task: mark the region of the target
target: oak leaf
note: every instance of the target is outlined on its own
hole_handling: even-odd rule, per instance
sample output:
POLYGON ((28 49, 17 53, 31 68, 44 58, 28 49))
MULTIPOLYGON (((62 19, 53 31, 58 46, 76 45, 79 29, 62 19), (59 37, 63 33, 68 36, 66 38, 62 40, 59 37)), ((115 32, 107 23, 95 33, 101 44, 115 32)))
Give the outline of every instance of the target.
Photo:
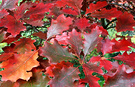
POLYGON ((135 63, 134 65, 135 61, 135 53, 132 53, 128 55, 125 51, 125 53, 122 54, 124 55, 120 55, 120 53, 118 56, 114 57, 114 59, 123 61, 125 63, 130 66, 135 68, 135 63))
POLYGON ((23 22, 19 21, 21 20, 16 20, 13 16, 9 15, 5 17, 6 18, 1 19, 0 27, 1 26, 8 28, 7 31, 8 32, 12 34, 14 36, 15 36, 21 32, 19 31, 23 31, 26 30, 25 26, 23 26, 23 22))
POLYGON ((76 20, 74 25, 78 27, 81 31, 85 30, 85 28, 90 26, 90 23, 87 23, 90 21, 85 18, 81 18, 81 19, 76 20))
POLYGON ((72 32, 69 33, 69 38, 67 38, 67 42, 69 43, 76 54, 76 55, 80 56, 80 53, 83 48, 83 41, 81 35, 82 34, 78 32, 74 29, 73 28, 72 32))
POLYGON ((121 11, 117 11, 117 8, 113 8, 109 10, 108 10, 105 8, 101 9, 100 11, 96 11, 91 14, 92 17, 95 17, 100 19, 101 18, 105 18, 111 20, 111 18, 118 17, 123 13, 121 11))
POLYGON ((47 36, 47 38, 53 37, 51 36, 59 34, 65 30, 68 30, 69 29, 69 25, 73 24, 72 23, 72 18, 68 17, 67 19, 64 15, 64 14, 60 15, 59 15, 56 20, 54 20, 52 19, 51 25, 48 29, 47 36))
POLYGON ((134 27, 135 25, 135 21, 133 15, 127 12, 123 12, 125 13, 123 14, 117 18, 118 21, 116 23, 116 28, 118 32, 127 31, 127 30, 130 31, 134 31, 133 25, 134 27))
POLYGON ((27 71, 30 71, 33 67, 37 67, 39 64, 37 60, 36 60, 38 57, 38 52, 36 51, 30 51, 32 52, 28 52, 24 54, 13 54, 15 55, 11 58, 1 63, 0 66, 2 68, 4 68, 4 70, 0 72, 0 75, 2 75, 2 81, 6 81, 9 80, 13 82, 15 82, 19 79, 27 80, 28 81, 32 75, 32 73, 27 71))
POLYGON ((57 41, 55 39, 53 44, 54 45, 52 45, 47 42, 44 43, 44 47, 41 47, 40 50, 40 55, 45 57, 49 58, 50 62, 52 63, 56 63, 66 60, 72 60, 73 58, 73 56, 67 51, 68 50, 59 45, 57 41))
POLYGON ((85 55, 92 51, 98 43, 99 42, 101 38, 99 36, 101 33, 101 31, 100 31, 98 26, 96 27, 94 29, 93 28, 91 33, 85 33, 84 36, 85 39, 84 44, 84 53, 85 55))
POLYGON ((89 6, 89 9, 86 9, 86 14, 91 13, 106 6, 107 4, 107 2, 105 1, 101 1, 103 2, 99 1, 95 4, 91 3, 89 6))
POLYGON ((19 0, 2 0, 2 2, 0 6, 1 11, 3 9, 7 9, 11 10, 15 9, 17 5, 16 5, 19 0))

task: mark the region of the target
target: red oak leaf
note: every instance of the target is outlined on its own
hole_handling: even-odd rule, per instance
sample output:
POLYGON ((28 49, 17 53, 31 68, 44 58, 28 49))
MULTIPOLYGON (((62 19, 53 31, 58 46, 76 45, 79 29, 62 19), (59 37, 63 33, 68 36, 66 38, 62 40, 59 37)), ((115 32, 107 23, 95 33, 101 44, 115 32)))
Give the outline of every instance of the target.
POLYGON ((44 47, 40 48, 40 55, 45 57, 49 58, 49 59, 51 63, 55 63, 60 62, 65 60, 69 60, 73 59, 73 57, 66 49, 59 45, 57 41, 55 39, 53 44, 54 45, 52 45, 47 42, 44 43, 44 47))
POLYGON ((80 56, 80 53, 83 48, 83 41, 81 35, 82 34, 78 32, 74 29, 73 28, 72 32, 69 33, 69 38, 67 40, 68 42, 71 46, 74 51, 75 51, 76 55, 80 56))
MULTIPOLYGON (((65 33, 62 33, 62 35, 56 35, 55 39, 57 40, 59 44, 67 45, 68 43, 67 44, 67 39, 68 37, 67 32, 63 32, 65 33)), ((54 39, 50 39, 52 40, 49 42, 54 43, 54 39)))
POLYGON ((31 38, 22 38, 24 39, 19 39, 21 40, 13 43, 15 44, 11 44, 11 45, 4 48, 3 49, 5 53, 13 53, 14 52, 15 53, 22 54, 26 52, 33 51, 31 50, 36 50, 36 48, 33 43, 36 41, 34 40, 29 39, 31 38))
POLYGON ((102 32, 102 35, 105 36, 106 36, 108 35, 108 31, 101 26, 99 26, 99 30, 103 31, 102 32))
POLYGON ((51 87, 66 87, 70 86, 73 87, 74 85, 74 81, 79 79, 79 75, 78 77, 79 72, 78 68, 71 67, 67 68, 64 67, 61 69, 62 70, 56 73, 55 74, 55 75, 51 81, 49 82, 50 86, 51 87))
POLYGON ((88 63, 82 65, 85 76, 85 78, 80 80, 80 82, 84 83, 88 83, 90 87, 100 87, 100 85, 98 83, 99 78, 98 78, 94 76, 91 75, 93 74, 91 73, 96 72, 100 74, 103 74, 103 72, 100 66, 97 66, 97 64, 93 64, 93 63, 89 61, 88 63))
POLYGON ((101 26, 100 26, 96 23, 92 23, 94 24, 91 24, 89 28, 92 29, 97 27, 95 26, 98 26, 100 31, 102 31, 102 33, 100 33, 104 36, 107 36, 108 35, 108 31, 101 26))
POLYGON ((78 27, 81 31, 85 30, 86 27, 90 26, 90 23, 87 22, 90 21, 85 18, 81 18, 81 19, 76 20, 74 25, 78 27))
POLYGON ((98 26, 94 28, 90 34, 89 33, 85 33, 84 36, 85 39, 84 44, 84 53, 85 55, 92 51, 99 42, 101 38, 99 36, 101 33, 101 31, 100 31, 98 26))
POLYGON ((86 9, 86 14, 91 13, 106 6, 107 4, 107 2, 105 1, 101 1, 103 2, 99 1, 95 4, 91 3, 89 6, 89 9, 86 9))
POLYGON ((8 16, 2 19, 1 20, 0 26, 4 26, 4 27, 8 28, 7 31, 8 32, 12 34, 14 36, 15 36, 21 32, 19 31, 24 31, 26 29, 24 25, 23 27, 23 23, 18 20, 16 20, 13 16, 9 15, 8 16))
POLYGON ((106 40, 102 42, 102 46, 103 45, 101 49, 103 54, 103 55, 112 51, 113 48, 111 47, 116 44, 114 42, 110 42, 112 41, 108 38, 106 39, 104 39, 106 40))
POLYGON ((39 68, 40 67, 42 67, 44 70, 41 71, 46 71, 46 69, 49 65, 50 66, 49 60, 48 59, 44 60, 42 56, 41 59, 39 56, 38 60, 40 64, 39 68))
POLYGON ((9 46, 7 46, 3 48, 3 50, 5 53, 3 54, 8 53, 14 53, 13 50, 13 49, 15 46, 15 44, 13 43, 9 46))
POLYGON ((46 12, 49 12, 50 8, 54 5, 51 3, 46 3, 48 4, 40 3, 35 6, 37 7, 32 7, 28 10, 30 11, 27 11, 24 15, 24 17, 29 17, 34 14, 42 14, 46 12))
POLYGON ((1 18, 9 14, 5 9, 1 10, 0 9, 0 14, 1 12, 0 17, 1 18))
POLYGON ((106 18, 110 20, 112 19, 110 18, 118 17, 123 13, 121 11, 117 11, 117 8, 113 8, 109 10, 105 10, 107 9, 105 8, 101 9, 100 11, 96 11, 91 14, 92 17, 95 17, 100 19, 101 18, 106 18))
POLYGON ((12 42, 16 41, 22 36, 19 34, 15 37, 10 34, 11 33, 6 33, 6 38, 1 42, 5 42, 9 44, 12 42))
POLYGON ((99 83, 98 85, 98 80, 100 80, 100 78, 99 78, 91 75, 93 74, 89 73, 89 70, 87 68, 83 67, 84 75, 85 73, 85 78, 80 80, 81 83, 88 83, 90 87, 100 87, 99 83))
POLYGON ((22 38, 24 39, 20 39, 20 41, 14 42, 15 46, 13 49, 14 52, 21 53, 25 53, 26 51, 29 52, 33 50, 36 50, 36 48, 33 43, 36 41, 34 40, 29 39, 31 38, 22 38))
POLYGON ((111 52, 125 51, 129 49, 129 47, 127 47, 132 45, 132 43, 127 40, 124 39, 116 41, 114 38, 111 42, 115 43, 112 47, 112 51, 111 52))
POLYGON ((2 0, 2 2, 0 6, 1 11, 3 9, 7 9, 12 10, 16 8, 17 4, 17 2, 20 0, 2 0))
POLYGON ((0 55, 0 62, 13 58, 14 54, 15 53, 4 53, 0 55))
POLYGON ((47 33, 44 33, 40 31, 31 35, 36 36, 37 36, 42 39, 47 39, 47 33))
POLYGON ((89 75, 90 73, 92 75, 93 72, 100 73, 98 74, 103 74, 103 72, 101 68, 101 66, 97 66, 97 64, 95 64, 90 61, 88 63, 84 64, 83 65, 83 69, 87 70, 89 75))
POLYGON ((66 14, 78 15, 78 12, 74 10, 73 10, 70 8, 66 9, 62 9, 62 13, 63 12, 66 14))
POLYGON ((69 67, 73 67, 73 64, 69 62, 62 61, 62 62, 56 64, 52 64, 48 67, 46 69, 45 75, 46 74, 52 77, 56 76, 55 75, 56 72, 57 74, 56 70, 58 70, 58 71, 62 69, 63 67, 68 68, 69 67))
POLYGON ((128 31, 126 30, 130 31, 134 31, 133 25, 134 27, 135 25, 135 20, 132 18, 134 18, 133 15, 127 12, 123 12, 125 13, 117 18, 118 21, 116 23, 116 28, 118 32, 124 31, 128 31))
POLYGON ((60 0, 62 1, 57 1, 56 3, 58 7, 63 7, 67 5, 73 8, 74 8, 74 9, 79 11, 81 9, 83 0, 60 0))
POLYGON ((135 85, 135 78, 134 80, 135 76, 135 72, 129 73, 124 72, 126 71, 126 69, 124 65, 120 65, 118 68, 117 73, 112 77, 108 77, 108 78, 105 84, 105 87, 134 87, 135 85))
POLYGON ((129 50, 129 46, 132 46, 132 43, 129 41, 124 39, 116 41, 115 39, 111 40, 110 41, 107 37, 107 39, 104 40, 106 41, 103 41, 98 45, 102 45, 100 47, 102 48, 98 48, 99 50, 102 49, 101 50, 103 54, 103 55, 107 53, 119 52, 120 51, 125 51, 129 50))
POLYGON ((119 65, 117 61, 110 63, 112 64, 112 68, 106 73, 105 72, 104 76, 107 81, 108 76, 111 77, 115 76, 118 71, 119 65))
POLYGON ((0 66, 2 68, 4 68, 4 70, 0 72, 0 75, 2 75, 2 81, 6 81, 9 80, 13 82, 16 82, 19 78, 20 80, 20 78, 28 81, 32 75, 32 74, 31 72, 27 72, 29 71, 34 67, 38 66, 39 65, 38 61, 35 60, 38 58, 38 52, 36 51, 30 51, 32 52, 28 52, 24 54, 14 54, 13 58, 8 59, 8 60, 1 63, 0 66))
POLYGON ((90 62, 94 62, 92 63, 96 62, 100 62, 100 66, 103 66, 108 72, 112 67, 111 61, 106 60, 106 58, 98 56, 96 57, 92 57, 90 60, 90 62))
POLYGON ((47 70, 47 74, 50 74, 50 72, 48 72, 48 70, 49 68, 53 75, 53 77, 49 82, 50 87, 66 87, 71 86, 69 87, 74 87, 75 83, 74 85, 75 80, 78 80, 79 78, 78 73, 79 75, 79 69, 74 67, 73 68, 73 64, 69 62, 63 62, 59 63, 55 65, 50 66, 50 68, 48 66, 47 70))
POLYGON ((130 66, 135 68, 135 53, 132 53, 128 55, 126 52, 122 55, 119 54, 118 56, 114 57, 114 59, 123 61, 125 63, 128 65, 130 65, 130 66))
POLYGON ((21 6, 18 6, 16 11, 14 13, 15 18, 18 19, 22 18, 24 15, 26 10, 30 8, 36 4, 30 2, 26 2, 26 3, 21 4, 21 6))
POLYGON ((66 18, 63 14, 59 16, 58 16, 56 20, 54 20, 52 19, 51 25, 48 29, 47 36, 47 38, 53 37, 51 36, 55 35, 59 34, 65 30, 66 30, 70 27, 68 26, 72 24, 72 19, 70 17, 66 18))
POLYGON ((42 26, 44 22, 41 20, 44 18, 44 14, 35 14, 31 15, 29 19, 25 19, 24 22, 26 22, 26 23, 31 25, 34 26, 42 26))

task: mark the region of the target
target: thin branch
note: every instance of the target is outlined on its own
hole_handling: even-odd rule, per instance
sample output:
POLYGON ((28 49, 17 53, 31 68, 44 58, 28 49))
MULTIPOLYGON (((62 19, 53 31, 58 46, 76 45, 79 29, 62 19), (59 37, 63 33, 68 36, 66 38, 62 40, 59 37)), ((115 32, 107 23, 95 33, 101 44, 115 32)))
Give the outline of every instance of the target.
POLYGON ((105 27, 105 29, 109 29, 107 27, 113 22, 117 21, 116 17, 115 19, 114 19, 108 23, 105 27))

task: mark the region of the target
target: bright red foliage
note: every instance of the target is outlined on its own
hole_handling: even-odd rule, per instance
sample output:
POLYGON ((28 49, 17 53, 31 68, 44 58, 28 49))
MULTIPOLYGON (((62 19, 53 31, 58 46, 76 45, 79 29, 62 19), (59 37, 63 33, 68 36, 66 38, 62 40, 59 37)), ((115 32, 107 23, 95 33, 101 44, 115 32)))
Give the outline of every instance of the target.
POLYGON ((123 13, 121 11, 117 11, 117 9, 115 8, 111 8, 113 9, 108 10, 105 8, 101 9, 100 11, 96 11, 91 14, 92 17, 95 17, 100 19, 101 18, 106 18, 110 20, 112 19, 110 18, 118 17, 123 13))
POLYGON ((106 6, 107 4, 107 2, 105 1, 102 2, 100 1, 95 4, 91 3, 89 6, 89 9, 86 9, 86 14, 91 13, 106 6))
POLYGON ((131 13, 125 12, 123 12, 125 13, 117 18, 118 20, 118 22, 116 22, 116 28, 118 32, 130 30, 128 31, 134 31, 133 25, 134 26, 135 26, 135 22, 133 18, 134 18, 133 15, 129 14, 131 13))
POLYGON ((100 62, 100 66, 104 67, 105 69, 109 71, 112 67, 111 61, 106 60, 106 58, 105 57, 101 57, 97 56, 98 57, 92 57, 90 60, 90 62, 100 62))
POLYGON ((134 73, 135 65, 135 58, 134 45, 134 30, 135 22, 133 14, 134 14, 134 5, 133 0, 127 0, 127 2, 120 2, 120 0, 68 0, 36 0, 33 3, 32 0, 2 0, 0 7, 0 69, 0 74, 2 78, 0 82, 0 87, 47 87, 48 85, 51 87, 84 87, 87 85, 85 83, 91 87, 100 87, 101 85, 105 87, 110 87, 114 86, 121 87, 129 86, 134 87, 135 85, 135 71, 134 73), (18 5, 18 1, 21 1, 20 5, 18 5), (6 45, 2 45, 6 43, 6 45), (122 3, 122 5, 119 4, 122 3))
POLYGON ((53 37, 51 36, 56 35, 62 33, 64 31, 69 29, 69 25, 72 24, 72 19, 70 17, 66 18, 63 14, 59 16, 57 16, 59 17, 55 20, 52 19, 52 22, 50 27, 48 28, 47 37, 48 38, 53 37))
POLYGON ((25 26, 23 26, 23 23, 19 20, 15 19, 13 16, 9 15, 4 18, 2 19, 1 20, 0 26, 3 26, 9 29, 6 31, 10 33, 14 36, 15 36, 21 32, 19 31, 23 31, 26 30, 25 26))
POLYGON ((83 18, 81 19, 76 20, 74 25, 78 27, 81 31, 85 30, 86 26, 87 27, 91 25, 88 23, 90 21, 85 18, 83 18))

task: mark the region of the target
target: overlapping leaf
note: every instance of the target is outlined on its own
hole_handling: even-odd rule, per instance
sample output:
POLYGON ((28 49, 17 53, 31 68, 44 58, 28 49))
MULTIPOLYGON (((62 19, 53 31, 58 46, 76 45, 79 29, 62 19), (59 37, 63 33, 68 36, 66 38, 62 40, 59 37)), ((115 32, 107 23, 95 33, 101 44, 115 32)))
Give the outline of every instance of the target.
POLYGON ((34 40, 29 39, 31 38, 22 38, 24 39, 19 39, 21 40, 13 43, 15 44, 11 44, 11 46, 3 48, 3 49, 5 52, 6 53, 11 53, 16 52, 20 54, 22 54, 26 52, 29 52, 33 50, 37 50, 36 49, 33 43, 36 41, 34 40))
POLYGON ((105 1, 101 1, 103 2, 99 1, 95 4, 91 3, 89 6, 89 9, 86 9, 86 14, 91 13, 106 6, 107 4, 107 2, 105 1))
POLYGON ((44 18, 44 14, 34 14, 32 15, 31 15, 29 19, 25 19, 24 21, 28 24, 32 25, 33 26, 43 26, 43 22, 42 19, 44 18))
POLYGON ((85 41, 84 44, 84 53, 85 55, 92 51, 98 43, 99 42, 101 38, 98 36, 101 34, 101 30, 100 32, 98 25, 95 29, 94 28, 90 34, 88 33, 84 34, 85 41))
POLYGON ((33 36, 37 36, 42 39, 46 39, 47 38, 47 34, 40 31, 41 32, 34 33, 33 36))
POLYGON ((92 57, 90 60, 90 62, 94 62, 92 63, 96 62, 100 62, 100 66, 105 68, 105 69, 109 71, 112 67, 111 61, 106 60, 106 58, 98 56, 96 57, 92 57))
POLYGON ((40 3, 35 6, 37 7, 32 7, 29 9, 30 10, 26 12, 23 17, 30 17, 30 15, 37 14, 42 14, 46 12, 49 12, 49 9, 54 5, 51 3, 46 4, 42 3, 40 3))
POLYGON ((33 70, 33 74, 32 79, 31 77, 29 81, 25 81, 19 80, 15 83, 20 85, 18 86, 20 87, 47 87, 48 85, 49 80, 50 80, 48 76, 43 76, 42 74, 44 73, 40 71, 42 70, 35 69, 33 70))
POLYGON ((130 45, 131 47, 132 43, 127 40, 124 39, 116 41, 115 39, 114 39, 110 42, 115 43, 112 47, 112 51, 111 52, 124 51, 128 50, 129 48, 130 45))
POLYGON ((37 67, 39 64, 37 60, 36 60, 38 57, 38 52, 36 51, 30 51, 32 52, 28 52, 24 54, 14 54, 14 56, 6 61, 2 62, 0 65, 1 68, 4 68, 4 70, 0 72, 0 75, 2 75, 2 81, 6 81, 9 80, 13 82, 15 82, 19 79, 23 79, 28 81, 32 75, 32 73, 27 71, 30 71, 33 67, 37 67))
POLYGON ((70 24, 72 24, 72 18, 68 17, 67 19, 63 14, 59 16, 57 16, 59 17, 55 20, 52 19, 51 25, 48 29, 47 36, 47 38, 53 37, 51 36, 55 35, 59 34, 65 30, 67 30, 68 29, 70 24))
POLYGON ((40 55, 45 57, 49 58, 50 62, 52 63, 56 63, 66 60, 70 60, 74 59, 72 55, 67 51, 68 50, 59 45, 57 41, 55 39, 53 44, 54 45, 52 45, 47 42, 44 43, 44 47, 40 48, 40 55))
POLYGON ((0 6, 1 11, 3 9, 8 9, 12 10, 16 8, 14 7, 18 6, 16 5, 19 0, 2 0, 2 2, 0 6))
POLYGON ((135 20, 132 18, 134 18, 133 15, 132 15, 129 13, 128 12, 124 12, 124 14, 123 14, 117 18, 118 21, 116 23, 116 28, 118 32, 124 31, 128 31, 126 30, 130 31, 134 31, 133 25, 134 27, 135 25, 135 20))
POLYGON ((119 55, 113 58, 119 60, 120 60, 127 64, 127 65, 131 65, 130 66, 135 68, 135 64, 134 66, 135 60, 135 53, 132 53, 128 55, 126 52, 122 55, 119 55))
POLYGON ((73 8, 74 8, 74 9, 79 11, 82 5, 83 0, 63 0, 55 2, 57 3, 57 6, 62 7, 66 6, 67 5, 73 8))
POLYGON ((66 14, 78 15, 78 12, 74 10, 73 10, 70 8, 66 9, 62 9, 62 13, 63 12, 66 14))
POLYGON ((92 76, 92 73, 95 72, 102 74, 103 74, 103 72, 100 66, 98 66, 95 64, 89 61, 88 63, 81 65, 83 66, 83 70, 85 75, 85 78, 80 80, 80 82, 87 83, 90 85, 88 86, 95 87, 100 87, 100 85, 98 83, 99 78, 98 78, 94 76, 92 76))
POLYGON ((111 42, 111 39, 110 41, 108 37, 104 42, 101 43, 103 44, 102 51, 103 55, 112 51, 113 48, 111 47, 116 44, 113 42, 111 42))
POLYGON ((74 28, 70 34, 69 32, 69 38, 67 40, 69 44, 71 44, 72 49, 73 49, 78 56, 80 56, 81 49, 83 49, 83 41, 81 37, 81 33, 77 32, 74 28))
POLYGON ((19 31, 24 31, 26 29, 24 25, 23 27, 23 23, 20 21, 15 19, 13 16, 9 15, 5 17, 6 18, 1 19, 0 27, 1 26, 8 28, 7 32, 11 33, 14 37, 15 36, 21 32, 19 31))
POLYGON ((87 27, 91 25, 88 23, 90 21, 85 18, 81 18, 81 19, 76 20, 74 25, 76 26, 82 31, 87 27))
POLYGON ((18 19, 22 18, 24 15, 26 10, 30 8, 36 4, 28 2, 26 3, 21 4, 21 6, 18 6, 16 11, 14 13, 15 18, 18 19))
POLYGON ((78 68, 73 67, 73 64, 69 62, 62 62, 55 65, 52 65, 52 68, 53 69, 50 69, 51 67, 50 65, 50 68, 47 68, 47 70, 49 70, 47 73, 47 74, 51 74, 50 71, 51 70, 51 71, 53 75, 53 78, 49 81, 50 87, 66 87, 71 86, 69 87, 74 87, 75 83, 76 82, 74 81, 79 79, 78 73, 79 75, 79 71, 78 68))
POLYGON ((1 12, 0 17, 1 18, 9 14, 5 9, 1 10, 0 9, 0 14, 1 12))
POLYGON ((100 87, 100 84, 99 86, 98 81, 100 78, 90 75, 92 74, 88 72, 90 71, 86 68, 84 67, 83 66, 84 75, 85 73, 85 78, 80 80, 81 83, 86 83, 86 82, 90 85, 88 86, 95 87, 100 87))
POLYGON ((117 11, 117 9, 115 8, 111 8, 113 9, 108 10, 105 8, 101 9, 100 11, 96 11, 91 14, 92 17, 95 17, 100 19, 101 18, 106 18, 110 20, 112 19, 110 18, 118 17, 123 13, 121 11, 117 11))
MULTIPOLYGON (((68 43, 67 44, 67 39, 68 37, 67 32, 63 32, 65 33, 62 33, 62 35, 56 35, 55 39, 57 40, 59 44, 67 45, 68 43)), ((52 40, 49 42, 54 43, 54 39, 50 39, 52 40)))
POLYGON ((105 86, 106 87, 114 87, 112 86, 119 87, 129 87, 127 86, 131 87, 134 87, 135 86, 135 82, 134 78, 135 76, 135 72, 129 73, 130 74, 126 73, 126 69, 124 65, 122 65, 118 67, 118 70, 115 76, 114 77, 110 77, 108 78, 106 83, 105 86))

